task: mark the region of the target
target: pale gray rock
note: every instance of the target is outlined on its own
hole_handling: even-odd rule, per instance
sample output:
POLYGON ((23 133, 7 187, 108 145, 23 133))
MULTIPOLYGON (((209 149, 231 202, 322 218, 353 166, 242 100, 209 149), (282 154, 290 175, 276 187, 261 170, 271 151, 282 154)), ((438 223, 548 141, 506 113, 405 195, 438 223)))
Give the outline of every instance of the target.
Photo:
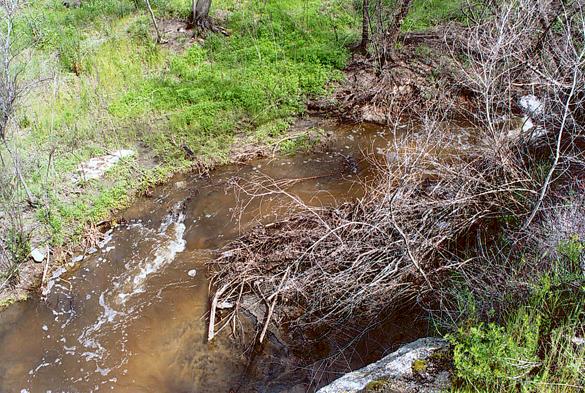
POLYGON ((317 393, 354 393, 362 391, 370 384, 378 384, 382 385, 389 383, 395 387, 400 386, 399 391, 409 392, 413 391, 433 391, 437 384, 447 384, 443 388, 448 386, 449 377, 446 372, 442 372, 435 376, 426 376, 425 379, 430 381, 431 388, 426 387, 418 389, 415 382, 410 382, 414 379, 413 362, 418 361, 424 361, 437 351, 448 347, 447 341, 437 338, 422 338, 402 347, 378 361, 358 370, 348 373, 326 386, 319 389, 317 393))
POLYGON ((119 161, 124 158, 135 155, 133 150, 122 149, 107 155, 93 158, 79 165, 75 173, 71 175, 71 179, 74 183, 78 183, 82 181, 87 181, 102 178, 107 171, 108 171, 119 161))
POLYGON ((43 247, 36 247, 38 248, 34 248, 31 252, 31 256, 35 262, 40 263, 46 258, 46 249, 43 247))
POLYGON ((518 103, 522 110, 529 116, 533 118, 537 117, 543 113, 544 106, 541 100, 537 96, 531 95, 521 96, 518 103))

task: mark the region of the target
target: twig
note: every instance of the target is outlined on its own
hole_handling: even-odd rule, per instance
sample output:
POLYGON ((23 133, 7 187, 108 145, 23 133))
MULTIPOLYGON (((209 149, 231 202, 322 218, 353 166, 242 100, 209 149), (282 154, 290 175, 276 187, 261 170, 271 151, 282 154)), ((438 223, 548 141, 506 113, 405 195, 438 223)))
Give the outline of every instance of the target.
POLYGON ((285 272, 282 279, 276 292, 268 298, 273 297, 272 303, 270 304, 262 331, 260 335, 259 342, 262 343, 264 339, 267 332, 270 321, 272 317, 277 300, 279 294, 283 286, 283 285, 287 278, 290 271, 290 265, 285 272))
MULTIPOLYGON (((548 190, 554 172, 555 172, 561 156, 561 144, 569 113, 572 99, 575 93, 578 81, 579 67, 575 66, 573 74, 573 81, 571 89, 564 106, 564 108, 562 120, 556 143, 555 156, 551 167, 548 172, 544 182, 538 199, 530 215, 522 227, 522 231, 526 230, 531 223, 538 212, 548 190)), ((585 54, 585 50, 582 50, 579 59, 579 63, 585 54)))
POLYGON ((213 298, 210 313, 210 317, 208 331, 208 342, 213 340, 215 333, 214 334, 215 326, 215 317, 217 308, 217 304, 219 299, 222 295, 229 287, 231 283, 226 283, 221 289, 216 292, 213 298))

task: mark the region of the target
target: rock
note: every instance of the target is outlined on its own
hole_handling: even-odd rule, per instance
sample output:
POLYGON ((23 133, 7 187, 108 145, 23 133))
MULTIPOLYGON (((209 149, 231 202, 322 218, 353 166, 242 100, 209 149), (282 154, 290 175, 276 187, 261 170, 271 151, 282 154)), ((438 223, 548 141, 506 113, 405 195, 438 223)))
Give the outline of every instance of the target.
POLYGON ((46 257, 46 250, 43 246, 43 248, 34 248, 31 252, 31 256, 36 263, 41 263, 46 257))
POLYGON ((267 308, 263 301, 258 297, 254 295, 244 295, 241 302, 241 307, 246 311, 250 313, 255 319, 257 323, 261 323, 264 319, 267 312, 267 308))
POLYGON ((226 309, 231 309, 234 307, 234 303, 233 302, 229 302, 225 301, 217 304, 217 308, 221 310, 226 309))
POLYGON ((81 0, 64 0, 62 5, 68 8, 77 8, 81 7, 81 0))
POLYGON ((544 107, 543 103, 540 99, 533 95, 521 96, 518 103, 523 112, 530 117, 535 118, 539 116, 543 113, 544 107))
POLYGON ((72 265, 73 264, 77 263, 83 260, 84 259, 84 255, 78 255, 74 257, 73 257, 71 261, 72 265))
POLYGON ((71 180, 75 183, 95 179, 99 179, 121 159, 127 157, 132 156, 136 153, 132 150, 126 150, 122 149, 108 155, 93 158, 79 165, 76 174, 71 175, 71 180))
POLYGON ((541 126, 539 120, 542 120, 544 116, 545 105, 539 98, 533 95, 527 95, 520 98, 518 104, 524 113, 522 120, 521 132, 526 133, 530 132, 530 139, 534 141, 542 137, 547 134, 547 130, 541 126))
POLYGON ((284 390, 278 393, 306 393, 308 390, 307 386, 306 386, 302 384, 299 384, 284 390))
POLYGON ((448 389, 450 385, 448 371, 438 369, 430 358, 441 350, 445 351, 448 346, 447 342, 438 338, 422 338, 418 340, 403 346, 396 351, 378 361, 363 368, 347 374, 328 385, 319 389, 317 393, 351 393, 365 391, 396 392, 438 392, 448 389))
POLYGON ((527 132, 531 130, 535 126, 531 118, 526 116, 525 115, 522 119, 522 132, 527 132))

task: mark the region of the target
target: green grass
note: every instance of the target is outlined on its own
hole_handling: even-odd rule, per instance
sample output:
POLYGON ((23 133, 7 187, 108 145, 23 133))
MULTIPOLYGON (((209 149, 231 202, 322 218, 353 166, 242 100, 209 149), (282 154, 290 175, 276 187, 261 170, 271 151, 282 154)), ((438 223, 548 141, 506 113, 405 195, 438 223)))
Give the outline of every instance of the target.
POLYGON ((164 159, 176 160, 183 154, 179 146, 187 146, 200 157, 227 160, 227 150, 236 135, 249 135, 261 128, 266 137, 276 137, 287 129, 282 127, 283 121, 304 111, 306 98, 311 95, 321 95, 326 93, 325 87, 328 82, 342 76, 337 70, 345 65, 348 54, 330 26, 332 21, 320 14, 320 2, 290 0, 286 2, 248 3, 232 12, 228 27, 232 34, 229 38, 216 35, 210 36, 202 47, 193 45, 186 53, 172 58, 166 71, 146 80, 125 96, 111 105, 111 113, 122 119, 139 119, 153 114, 169 116, 165 132, 155 132, 145 137, 146 141, 164 159))
MULTIPOLYGON (((81 238, 86 224, 105 220, 113 210, 127 206, 134 194, 176 172, 189 170, 194 160, 185 154, 186 148, 194 152, 196 161, 212 164, 229 162, 230 147, 235 143, 281 143, 279 149, 288 155, 313 143, 303 136, 290 140, 283 138, 293 118, 304 112, 307 96, 327 94, 328 82, 342 77, 340 70, 348 60, 347 45, 357 39, 360 21, 356 7, 340 0, 272 0, 264 2, 225 0, 213 1, 212 15, 220 15, 231 36, 209 35, 203 45, 195 44, 181 54, 155 45, 149 19, 141 0, 85 0, 80 8, 65 9, 59 0, 42 0, 31 3, 18 25, 22 44, 30 47, 32 60, 26 67, 27 78, 43 80, 26 99, 15 120, 21 129, 14 141, 23 155, 23 164, 31 190, 44 204, 35 214, 43 224, 43 237, 49 237, 55 246, 81 238), (139 147, 157 160, 154 170, 143 168, 140 158, 125 160, 102 181, 73 186, 68 177, 82 161, 122 148, 139 147)), ((417 1, 407 21, 407 29, 420 28, 453 17, 456 1, 433 0, 429 9, 429 2, 417 1)), ((190 2, 185 0, 154 0, 153 5, 160 18, 187 18, 190 2)))
POLYGON ((460 9, 464 3, 462 0, 415 0, 409 13, 402 26, 402 31, 421 31, 452 20, 463 21, 463 15, 460 9))

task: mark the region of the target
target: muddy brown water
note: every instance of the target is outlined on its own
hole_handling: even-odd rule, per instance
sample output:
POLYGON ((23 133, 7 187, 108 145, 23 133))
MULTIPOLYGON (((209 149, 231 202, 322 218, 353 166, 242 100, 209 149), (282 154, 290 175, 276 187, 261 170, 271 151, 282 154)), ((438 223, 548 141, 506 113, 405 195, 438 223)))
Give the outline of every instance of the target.
MULTIPOLYGON (((233 179, 253 180, 260 174, 277 179, 306 179, 295 183, 288 191, 310 205, 334 205, 357 197, 363 192, 357 181, 367 175, 369 167, 361 151, 378 152, 390 142, 390 132, 378 126, 333 125, 326 123, 322 127, 335 135, 324 151, 252 161, 246 164, 221 167, 207 177, 177 176, 167 185, 156 188, 153 197, 140 199, 122 214, 121 224, 108 232, 104 241, 81 261, 78 255, 74 260, 80 267, 58 277, 55 271, 45 298, 37 297, 11 307, 0 315, 0 393, 23 392, 217 392, 240 391, 278 392, 307 390, 310 382, 305 371, 286 365, 286 358, 293 355, 285 348, 276 348, 266 355, 260 368, 253 370, 247 366, 246 346, 223 333, 212 343, 206 343, 206 314, 208 310, 208 287, 205 265, 215 250, 259 222, 267 223, 282 218, 289 208, 283 197, 271 197, 253 201, 241 217, 236 213, 236 195, 233 190, 233 179)), ((386 332, 394 344, 414 338, 422 333, 414 315, 404 314, 404 321, 394 325, 395 332, 386 332)), ((361 345, 361 356, 349 366, 356 367, 381 355, 380 351, 389 348, 366 340, 361 345)))

